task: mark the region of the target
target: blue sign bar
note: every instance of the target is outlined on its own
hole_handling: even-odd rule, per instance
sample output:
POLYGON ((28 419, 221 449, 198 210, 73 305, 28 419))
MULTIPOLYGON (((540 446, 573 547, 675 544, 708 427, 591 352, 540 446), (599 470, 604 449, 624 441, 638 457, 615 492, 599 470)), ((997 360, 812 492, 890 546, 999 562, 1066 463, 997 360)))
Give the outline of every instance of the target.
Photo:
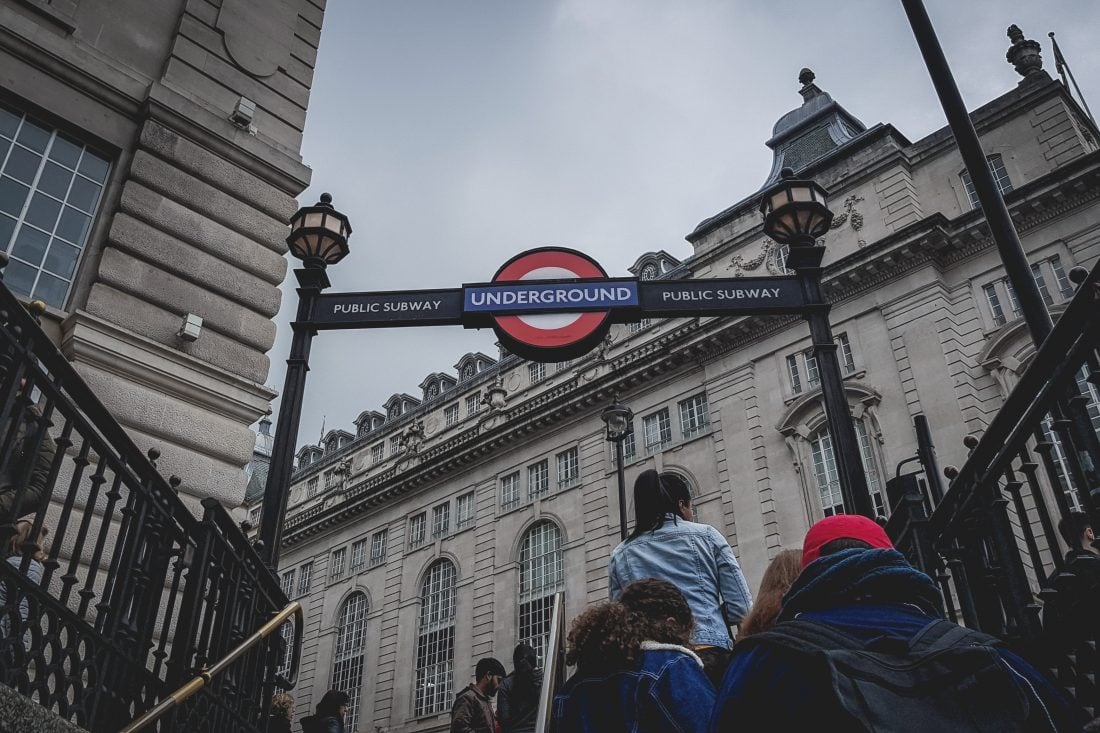
POLYGON ((638 306, 638 283, 632 280, 603 280, 587 282, 533 281, 529 283, 515 283, 464 287, 464 313, 491 313, 495 315, 511 313, 563 312, 601 310, 638 306))

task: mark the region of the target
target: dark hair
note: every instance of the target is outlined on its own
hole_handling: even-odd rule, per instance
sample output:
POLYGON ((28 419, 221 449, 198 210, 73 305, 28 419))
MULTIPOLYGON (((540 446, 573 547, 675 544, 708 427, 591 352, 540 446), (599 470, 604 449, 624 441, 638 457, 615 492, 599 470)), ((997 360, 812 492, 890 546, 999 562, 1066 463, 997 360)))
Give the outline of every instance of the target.
POLYGON ((530 645, 526 643, 520 643, 515 647, 513 655, 514 671, 514 689, 522 694, 534 694, 536 686, 536 672, 538 665, 538 652, 530 645))
POLYGON ((672 473, 659 474, 652 468, 641 473, 637 478, 634 485, 635 526, 627 541, 633 540, 645 532, 655 530, 663 525, 666 514, 670 513, 677 514, 679 509, 678 505, 681 500, 690 504, 691 496, 687 482, 681 477, 672 473))
POLYGON ((350 700, 349 695, 343 691, 335 690, 330 690, 323 695, 316 708, 316 716, 337 716, 339 713, 339 708, 348 704, 350 700))
POLYGON ((873 549, 871 544, 863 540, 852 538, 845 538, 841 537, 828 542, 821 547, 819 552, 819 556, 825 556, 849 549, 873 549))
POLYGON ((503 664, 494 658, 483 658, 477 662, 475 670, 475 678, 478 682, 485 676, 489 674, 504 676, 507 674, 503 664))
POLYGON ((1069 547, 1074 550, 1083 549, 1084 545, 1083 536, 1086 530, 1090 528, 1091 524, 1088 517, 1084 512, 1076 511, 1071 511, 1068 516, 1059 521, 1058 528, 1060 534, 1069 547))
POLYGON ((787 549, 779 552, 768 566, 762 578, 758 593, 753 600, 752 608, 739 625, 738 640, 769 629, 774 625, 782 606, 783 598, 799 575, 802 569, 802 550, 787 549))
POLYGON ((566 656, 566 664, 575 665, 586 670, 612 670, 632 667, 641 655, 641 643, 647 640, 685 645, 689 642, 693 624, 690 608, 679 589, 667 581, 647 579, 633 583, 625 589, 618 602, 604 603, 585 611, 574 621, 568 636, 569 649, 566 656))

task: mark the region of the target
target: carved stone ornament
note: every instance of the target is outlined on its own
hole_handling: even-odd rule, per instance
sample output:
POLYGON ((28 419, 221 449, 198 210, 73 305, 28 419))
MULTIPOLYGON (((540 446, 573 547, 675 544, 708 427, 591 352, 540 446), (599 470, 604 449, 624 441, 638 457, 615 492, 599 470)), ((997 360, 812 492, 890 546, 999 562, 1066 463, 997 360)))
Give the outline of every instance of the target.
POLYGON ((411 455, 418 453, 424 437, 424 429, 422 423, 416 422, 409 425, 401 435, 401 443, 405 453, 411 455))
POLYGON ((733 270, 733 277, 740 277, 747 271, 753 271, 765 264, 769 253, 775 245, 770 239, 766 239, 759 254, 755 257, 749 260, 745 260, 743 254, 738 254, 733 257, 727 269, 733 270))
POLYGON ((237 66, 252 76, 261 78, 273 75, 288 58, 297 19, 296 7, 289 0, 222 0, 216 24, 217 29, 223 33, 227 53, 237 66))
POLYGON ((1022 77, 1042 70, 1041 46, 1037 41, 1025 39, 1024 34, 1019 27, 1014 24, 1007 29, 1007 34, 1012 43, 1006 54, 1006 58, 1009 63, 1013 64, 1015 69, 1022 77))
MULTIPOLYGON (((864 218, 862 214, 855 209, 856 205, 864 201, 863 197, 856 195, 850 195, 845 200, 843 205, 845 210, 844 212, 834 217, 830 226, 831 229, 836 229, 848 223, 851 229, 858 233, 863 228, 864 222, 864 218)), ((859 237, 857 246, 862 247, 866 245, 866 241, 859 237)))

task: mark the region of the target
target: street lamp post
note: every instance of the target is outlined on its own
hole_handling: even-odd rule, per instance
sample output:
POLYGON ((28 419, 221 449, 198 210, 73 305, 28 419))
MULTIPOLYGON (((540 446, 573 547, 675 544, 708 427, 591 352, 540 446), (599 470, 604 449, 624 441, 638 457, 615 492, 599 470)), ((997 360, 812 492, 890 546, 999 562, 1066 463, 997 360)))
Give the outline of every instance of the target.
POLYGON ((615 444, 618 487, 620 527, 621 539, 625 541, 627 534, 626 491, 625 484, 623 442, 633 431, 633 413, 630 408, 620 403, 616 400, 601 413, 601 418, 606 426, 606 440, 615 444))
POLYGON ((842 495, 846 511, 876 518, 860 453, 854 425, 845 393, 829 319, 830 306, 823 298, 820 285, 825 247, 816 243, 828 230, 834 214, 827 208, 827 192, 813 181, 796 179, 791 168, 783 168, 780 182, 764 194, 761 204, 765 233, 778 243, 790 246, 787 266, 796 272, 804 297, 813 350, 821 380, 823 397, 842 495))
POLYGON ((323 192, 317 205, 301 208, 290 221, 291 231, 286 241, 292 254, 301 260, 304 266, 294 270, 298 285, 299 302, 295 321, 291 325, 293 337, 282 394, 279 414, 263 501, 259 534, 261 555, 273 568, 277 568, 285 513, 288 501, 290 479, 302 408, 311 342, 318 329, 311 324, 316 297, 331 284, 326 271, 328 265, 337 263, 347 255, 351 227, 347 217, 333 208, 331 195, 323 192))

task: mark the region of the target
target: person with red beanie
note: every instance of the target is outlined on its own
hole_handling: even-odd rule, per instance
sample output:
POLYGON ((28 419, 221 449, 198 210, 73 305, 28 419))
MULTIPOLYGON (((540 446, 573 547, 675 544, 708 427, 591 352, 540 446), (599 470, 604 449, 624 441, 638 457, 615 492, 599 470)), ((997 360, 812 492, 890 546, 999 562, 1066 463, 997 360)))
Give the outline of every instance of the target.
POLYGON ((1052 683, 995 638, 943 620, 942 595, 933 580, 909 564, 876 521, 857 515, 835 515, 813 524, 803 542, 802 571, 786 595, 775 627, 738 643, 718 694, 709 730, 713 733, 744 730, 913 731, 1080 731, 1085 723, 1083 711, 1075 709, 1052 683))

